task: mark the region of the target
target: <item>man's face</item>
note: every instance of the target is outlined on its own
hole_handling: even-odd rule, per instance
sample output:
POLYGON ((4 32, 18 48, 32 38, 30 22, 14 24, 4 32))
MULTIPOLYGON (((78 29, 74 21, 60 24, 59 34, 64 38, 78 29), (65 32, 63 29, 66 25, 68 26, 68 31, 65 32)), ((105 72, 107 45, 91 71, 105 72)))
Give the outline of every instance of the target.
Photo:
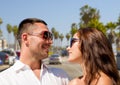
POLYGON ((42 59, 47 58, 45 57, 49 57, 48 56, 49 49, 52 43, 52 40, 50 39, 45 39, 49 36, 48 35, 50 36, 48 32, 49 31, 46 25, 45 25, 41 23, 37 23, 34 25, 36 25, 34 29, 29 33, 28 40, 29 45, 28 46, 30 51, 33 56, 34 57, 41 60, 42 59))

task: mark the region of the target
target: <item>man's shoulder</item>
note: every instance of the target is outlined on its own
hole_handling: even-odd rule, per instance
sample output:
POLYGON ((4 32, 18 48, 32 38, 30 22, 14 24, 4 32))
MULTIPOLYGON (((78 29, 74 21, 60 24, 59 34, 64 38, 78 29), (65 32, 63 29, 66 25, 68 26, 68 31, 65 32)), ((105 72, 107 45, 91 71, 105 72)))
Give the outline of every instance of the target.
POLYGON ((6 82, 10 79, 9 78, 13 77, 11 75, 10 68, 5 69, 4 71, 0 72, 0 84, 1 85, 10 85, 8 83, 6 82), (6 83, 8 84, 4 84, 5 83, 6 83), (2 84, 1 83, 3 83, 3 84, 2 84))
POLYGON ((8 68, 6 69, 1 72, 0 73, 0 77, 3 76, 5 76, 9 74, 10 73, 10 69, 12 68, 8 68))

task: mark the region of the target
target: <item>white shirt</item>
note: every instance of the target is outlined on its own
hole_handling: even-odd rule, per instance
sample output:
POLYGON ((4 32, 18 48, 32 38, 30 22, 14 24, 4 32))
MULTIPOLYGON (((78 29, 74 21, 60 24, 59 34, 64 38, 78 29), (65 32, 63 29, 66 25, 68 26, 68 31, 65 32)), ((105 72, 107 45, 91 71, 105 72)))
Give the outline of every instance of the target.
POLYGON ((54 68, 50 68, 49 66, 49 69, 46 65, 42 64, 40 74, 40 79, 38 79, 30 68, 30 67, 26 65, 19 61, 18 60, 15 64, 6 70, 0 73, 0 85, 68 85, 69 80, 67 75, 62 69, 54 68))

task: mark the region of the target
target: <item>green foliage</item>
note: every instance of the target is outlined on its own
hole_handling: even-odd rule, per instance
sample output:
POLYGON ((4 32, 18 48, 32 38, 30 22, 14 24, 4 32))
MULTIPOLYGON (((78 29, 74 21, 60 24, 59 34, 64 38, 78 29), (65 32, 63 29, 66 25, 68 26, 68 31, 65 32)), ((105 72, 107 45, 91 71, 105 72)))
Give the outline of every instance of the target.
POLYGON ((2 35, 2 30, 0 28, 0 38, 2 35))
POLYGON ((80 8, 80 13, 81 19, 79 20, 81 20, 80 24, 80 28, 90 27, 99 29, 100 30, 104 33, 106 33, 106 29, 107 30, 101 21, 100 23, 99 21, 100 17, 99 12, 100 11, 95 8, 93 8, 87 5, 84 6, 80 8))
POLYGON ((18 29, 17 25, 13 26, 13 30, 12 28, 14 36, 16 37, 18 29))
POLYGON ((117 23, 109 22, 105 25, 106 28, 112 30, 110 31, 114 30, 117 25, 115 24, 117 23))
POLYGON ((71 29, 70 32, 72 38, 73 36, 77 31, 78 29, 76 23, 73 23, 71 26, 71 29))
POLYGON ((89 27, 91 27, 96 28, 100 30, 104 33, 106 34, 106 29, 104 25, 102 24, 104 23, 99 22, 98 19, 91 19, 91 21, 89 21, 88 26, 89 27))
POLYGON ((53 32, 53 35, 56 31, 54 27, 51 29, 52 34, 53 32))
POLYGON ((7 24, 7 27, 6 25, 8 33, 11 33, 12 31, 12 26, 9 24, 7 24))
POLYGON ((0 38, 2 35, 1 25, 3 22, 1 18, 0 17, 0 38))
POLYGON ((0 17, 0 26, 3 22, 1 18, 0 17))
POLYGON ((57 39, 58 39, 59 35, 59 32, 55 31, 54 34, 54 38, 57 39))
POLYGON ((66 38, 68 42, 70 38, 70 34, 68 33, 67 32, 66 37, 66 38))
POLYGON ((87 5, 86 5, 80 8, 80 17, 81 15, 80 22, 81 20, 80 24, 80 28, 88 27, 88 23, 92 20, 94 19, 97 20, 95 19, 99 20, 100 16, 99 14, 99 10, 98 10, 87 5))
POLYGON ((58 34, 55 28, 53 27, 51 30, 52 33, 54 38, 57 39, 59 35, 58 34))
POLYGON ((64 35, 62 34, 60 34, 59 37, 61 41, 63 41, 64 35))

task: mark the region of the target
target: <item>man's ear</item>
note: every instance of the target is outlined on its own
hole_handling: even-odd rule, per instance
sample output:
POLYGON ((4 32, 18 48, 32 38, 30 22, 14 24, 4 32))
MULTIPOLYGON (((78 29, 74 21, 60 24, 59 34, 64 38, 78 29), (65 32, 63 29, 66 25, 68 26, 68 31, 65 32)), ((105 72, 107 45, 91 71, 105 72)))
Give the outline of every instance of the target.
POLYGON ((24 43, 27 47, 29 45, 28 38, 28 34, 27 33, 23 33, 21 37, 22 37, 21 40, 22 38, 22 43, 24 43))

